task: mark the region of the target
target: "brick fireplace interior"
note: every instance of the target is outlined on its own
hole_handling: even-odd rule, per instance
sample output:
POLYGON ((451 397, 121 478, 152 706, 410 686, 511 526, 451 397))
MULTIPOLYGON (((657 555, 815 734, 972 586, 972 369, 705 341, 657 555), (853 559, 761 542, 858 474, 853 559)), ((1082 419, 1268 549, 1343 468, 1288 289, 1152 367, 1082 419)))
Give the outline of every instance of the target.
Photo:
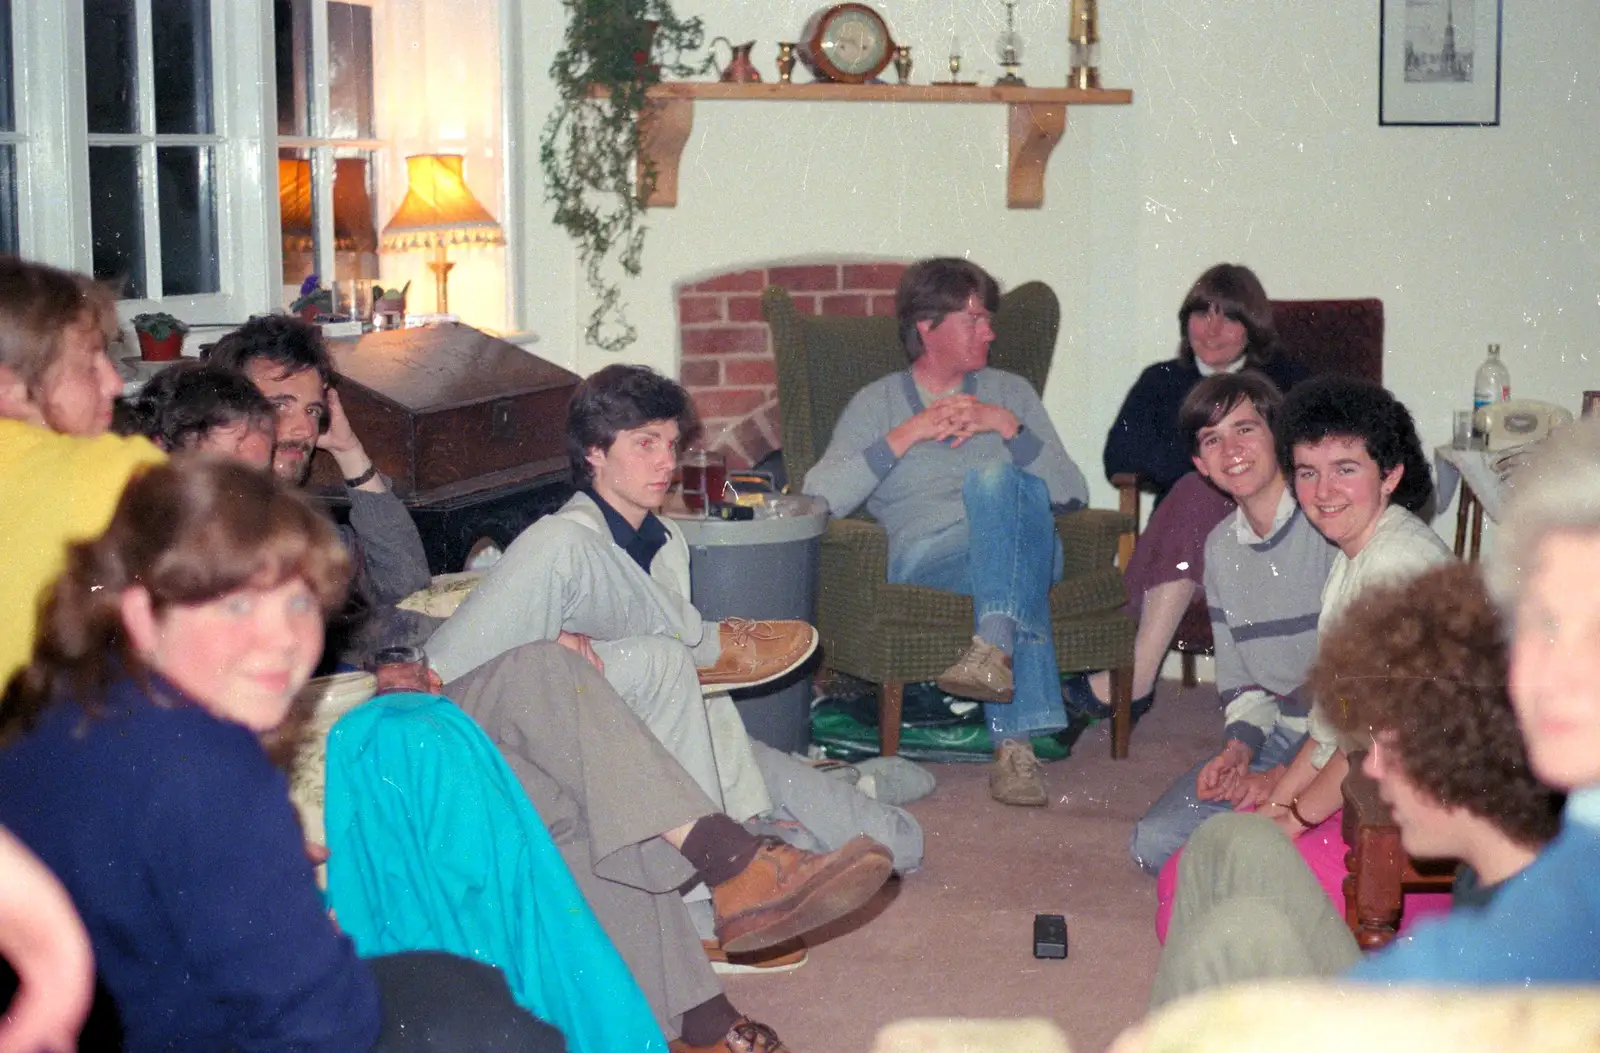
POLYGON ((677 288, 678 325, 681 356, 679 379, 692 396, 704 426, 704 444, 723 451, 731 468, 756 466, 781 446, 781 433, 770 331, 761 316, 760 294, 768 284, 789 290, 799 311, 825 315, 855 316, 894 315, 894 290, 907 264, 899 261, 830 262, 743 267, 677 288))

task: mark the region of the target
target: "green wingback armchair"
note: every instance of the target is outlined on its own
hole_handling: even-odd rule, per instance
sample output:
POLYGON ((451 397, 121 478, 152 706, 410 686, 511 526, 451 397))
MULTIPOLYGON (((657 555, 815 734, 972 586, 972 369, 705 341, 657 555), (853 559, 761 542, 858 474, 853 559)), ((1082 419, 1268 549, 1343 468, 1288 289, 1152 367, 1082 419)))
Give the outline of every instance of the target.
MULTIPOLYGON (((821 545, 817 622, 826 666, 879 685, 880 750, 887 756, 898 751, 904 684, 936 679, 969 645, 974 623, 972 599, 933 588, 887 582, 887 532, 862 513, 831 521, 821 545)), ((773 335, 786 472, 796 489, 827 447, 835 424, 851 397, 866 384, 907 366, 894 317, 828 317, 799 313, 786 290, 773 286, 763 293, 763 313, 773 335)), ((1126 598, 1114 561, 1120 536, 1134 529, 1132 518, 1117 512, 1085 510, 1056 517, 1065 553, 1064 579, 1051 589, 1050 600, 1058 664, 1063 671, 1113 669, 1113 757, 1126 757, 1131 729, 1131 666, 1136 623, 1119 610, 1126 598)), ((989 352, 992 366, 1021 375, 1041 392, 1050 366, 1060 319, 1059 301, 1048 286, 1034 281, 1005 293, 994 319, 995 339, 989 352)))

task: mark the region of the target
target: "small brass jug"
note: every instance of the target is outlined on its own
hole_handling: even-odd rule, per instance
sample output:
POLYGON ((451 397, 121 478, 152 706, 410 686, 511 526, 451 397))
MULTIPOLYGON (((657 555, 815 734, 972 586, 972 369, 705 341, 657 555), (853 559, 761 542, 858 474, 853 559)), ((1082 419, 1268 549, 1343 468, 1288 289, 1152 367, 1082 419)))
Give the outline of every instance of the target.
POLYGON ((719 42, 727 45, 730 50, 730 58, 726 66, 718 68, 719 80, 726 83, 750 83, 761 82, 761 77, 751 58, 751 52, 757 41, 752 40, 735 46, 728 38, 720 36, 713 39, 709 46, 714 49, 719 42))

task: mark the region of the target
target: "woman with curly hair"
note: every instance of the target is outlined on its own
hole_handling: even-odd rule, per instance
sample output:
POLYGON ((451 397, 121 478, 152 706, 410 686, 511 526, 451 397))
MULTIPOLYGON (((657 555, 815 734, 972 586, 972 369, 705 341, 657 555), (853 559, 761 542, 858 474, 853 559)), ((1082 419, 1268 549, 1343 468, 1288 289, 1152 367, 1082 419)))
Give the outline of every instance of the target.
POLYGON ((417 1034, 435 1035, 433 1049, 558 1050, 560 1035, 513 1004, 502 976, 482 964, 441 954, 402 954, 362 961, 325 913, 283 779, 256 738, 283 721, 321 651, 324 615, 343 600, 351 564, 332 527, 305 499, 264 472, 233 462, 195 458, 146 470, 129 482, 103 535, 74 545, 42 611, 31 661, 8 682, 0 712, 0 821, 42 859, 65 885, 88 930, 100 976, 117 1006, 128 1051, 298 1050, 351 1052, 414 1047, 417 1034))
MULTIPOLYGON (((1500 618, 1475 567, 1450 562, 1404 584, 1373 587, 1326 633, 1309 681, 1341 731, 1372 740, 1364 766, 1392 811, 1409 855, 1461 860, 1453 904, 1479 908, 1510 888, 1559 829, 1563 796, 1537 779, 1507 687, 1509 658, 1500 618)), ((1362 956, 1337 907, 1278 830, 1254 816, 1231 813, 1210 819, 1195 833, 1180 864, 1177 900, 1151 997, 1152 1009, 1198 989, 1251 979, 1334 976, 1353 968, 1362 956)))
MULTIPOLYGON (((1415 514, 1431 502, 1433 480, 1411 414, 1391 393, 1377 384, 1345 377, 1325 376, 1304 383, 1287 397, 1275 427, 1279 461, 1293 483, 1296 497, 1310 522, 1339 549, 1323 591, 1318 631, 1325 634, 1347 610, 1363 605, 1365 592, 1375 585, 1406 580, 1452 557, 1439 536, 1415 514)), ((1330 844, 1336 840, 1342 781, 1349 765, 1319 696, 1315 694, 1309 737, 1267 797, 1269 803, 1260 810, 1293 839, 1316 827, 1330 844)), ((1342 846, 1333 850, 1342 859, 1342 846)))

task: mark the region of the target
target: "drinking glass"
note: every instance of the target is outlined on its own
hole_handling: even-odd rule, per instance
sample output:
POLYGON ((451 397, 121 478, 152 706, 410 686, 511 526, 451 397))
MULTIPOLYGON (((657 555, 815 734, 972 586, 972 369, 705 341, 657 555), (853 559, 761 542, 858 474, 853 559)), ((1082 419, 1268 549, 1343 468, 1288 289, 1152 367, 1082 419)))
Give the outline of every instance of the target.
POLYGON ((409 646, 390 646, 375 651, 370 666, 377 680, 376 695, 396 692, 428 692, 430 688, 428 677, 428 664, 425 652, 421 647, 409 646))
POLYGON ((726 462, 723 452, 692 448, 684 453, 681 462, 682 497, 687 510, 702 516, 707 515, 711 505, 722 500, 726 483, 726 462))

